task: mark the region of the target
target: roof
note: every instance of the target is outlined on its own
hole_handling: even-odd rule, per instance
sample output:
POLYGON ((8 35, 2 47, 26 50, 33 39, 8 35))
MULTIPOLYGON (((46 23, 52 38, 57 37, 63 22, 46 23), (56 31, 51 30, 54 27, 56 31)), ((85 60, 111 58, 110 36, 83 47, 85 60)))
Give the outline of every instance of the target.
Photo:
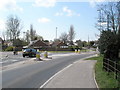
POLYGON ((34 40, 36 41, 32 41, 28 46, 29 47, 36 47, 45 46, 49 46, 47 44, 40 40, 34 40))
POLYGON ((4 41, 3 40, 0 36, 0 41, 4 41))
POLYGON ((62 42, 53 42, 52 46, 68 46, 68 45, 62 42))

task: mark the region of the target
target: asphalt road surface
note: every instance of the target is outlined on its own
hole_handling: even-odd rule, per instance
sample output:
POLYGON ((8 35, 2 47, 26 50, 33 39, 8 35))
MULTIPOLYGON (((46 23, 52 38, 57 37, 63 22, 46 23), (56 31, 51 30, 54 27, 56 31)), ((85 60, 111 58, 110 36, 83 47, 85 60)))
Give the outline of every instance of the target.
POLYGON ((71 55, 70 53, 70 56, 63 56, 59 58, 55 58, 55 59, 53 58, 52 60, 37 62, 39 63, 32 64, 25 66, 21 67, 8 70, 6 70, 2 71, 2 88, 38 88, 43 84, 51 77, 56 73, 64 68, 70 64, 76 61, 89 56, 94 55, 94 52, 90 52, 92 53, 81 54, 71 55))
MULTIPOLYGON (((25 59, 22 55, 22 52, 18 52, 18 55, 13 55, 13 52, 0 52, 1 58, 0 64, 2 64, 2 66, 6 66, 11 64, 23 61, 26 61, 32 58, 29 57, 25 57, 25 59)), ((62 54, 61 53, 49 53, 49 57, 50 56, 58 54, 62 54)), ((65 52, 66 53, 62 53, 65 54, 69 54, 65 52)), ((42 55, 43 58, 43 54, 45 53, 40 54, 42 55)), ((34 56, 33 58, 35 58, 34 56)))
POLYGON ((29 57, 23 58, 22 56, 22 52, 19 52, 18 55, 13 55, 13 52, 0 52, 2 55, 1 59, 3 60, 1 62, 0 60, 0 64, 2 64, 2 66, 10 65, 11 64, 22 61, 29 60, 30 58, 29 57))

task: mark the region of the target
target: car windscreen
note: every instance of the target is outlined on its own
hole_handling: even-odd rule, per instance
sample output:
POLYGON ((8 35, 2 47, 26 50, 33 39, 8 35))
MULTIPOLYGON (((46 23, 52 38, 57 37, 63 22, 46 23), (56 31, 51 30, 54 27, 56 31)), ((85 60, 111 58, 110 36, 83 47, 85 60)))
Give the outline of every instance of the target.
POLYGON ((24 52, 29 52, 31 50, 29 49, 25 49, 24 52))
POLYGON ((36 52, 36 50, 34 49, 32 49, 32 52, 36 52))

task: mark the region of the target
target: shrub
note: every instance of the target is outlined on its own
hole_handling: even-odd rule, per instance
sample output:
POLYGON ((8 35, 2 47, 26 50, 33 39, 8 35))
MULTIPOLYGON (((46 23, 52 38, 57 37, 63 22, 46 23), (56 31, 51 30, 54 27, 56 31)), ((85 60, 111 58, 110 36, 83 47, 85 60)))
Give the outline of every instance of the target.
POLYGON ((13 46, 10 46, 6 48, 5 51, 13 51, 13 46))

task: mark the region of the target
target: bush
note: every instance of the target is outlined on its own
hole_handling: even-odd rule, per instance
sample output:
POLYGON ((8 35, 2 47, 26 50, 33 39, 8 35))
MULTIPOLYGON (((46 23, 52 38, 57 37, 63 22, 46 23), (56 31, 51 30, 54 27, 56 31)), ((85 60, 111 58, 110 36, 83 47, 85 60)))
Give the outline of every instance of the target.
POLYGON ((10 46, 6 48, 5 51, 13 51, 13 46, 10 46))

